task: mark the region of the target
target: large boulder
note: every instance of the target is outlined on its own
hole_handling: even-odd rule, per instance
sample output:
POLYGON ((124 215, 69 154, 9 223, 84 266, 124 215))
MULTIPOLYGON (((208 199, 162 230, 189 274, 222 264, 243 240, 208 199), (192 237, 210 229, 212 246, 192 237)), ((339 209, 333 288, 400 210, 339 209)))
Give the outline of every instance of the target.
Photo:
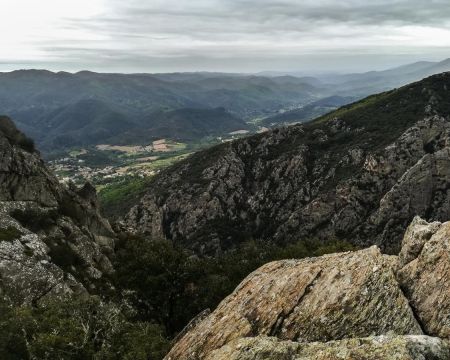
MULTIPOLYGON (((442 337, 450 340, 450 222, 447 222, 436 228, 436 224, 429 224, 428 227, 432 227, 435 231, 429 240, 425 242, 420 252, 416 257, 399 270, 398 275, 400 283, 425 332, 430 335, 442 337)), ((410 244, 409 239, 405 237, 404 242, 407 247, 410 244)), ((416 224, 417 233, 423 225, 416 224)))
POLYGON ((273 337, 260 336, 252 338, 243 338, 233 341, 221 348, 212 352, 207 356, 206 360, 324 360, 353 360, 357 359, 372 360, 390 359, 407 360, 446 360, 450 359, 450 348, 448 343, 438 338, 420 335, 407 335, 405 336, 381 336, 365 338, 346 339, 328 342, 301 343, 289 341, 282 341, 273 337))
POLYGON ((425 244, 439 228, 442 224, 439 222, 435 222, 429 223, 418 216, 416 216, 410 224, 407 229, 403 237, 402 246, 401 250, 399 254, 399 266, 402 267, 417 258, 425 244))
POLYGON ((348 338, 357 338, 391 333, 400 334, 423 334, 395 278, 396 257, 382 255, 376 246, 364 250, 301 260, 288 260, 269 263, 249 275, 230 296, 225 299, 214 312, 185 334, 175 345, 166 358, 171 360, 194 359, 203 359, 213 351, 236 339, 264 335, 300 342, 327 341, 348 338))
POLYGON ((341 359, 418 359, 450 359, 449 347, 450 333, 450 222, 442 223, 437 222, 429 223, 416 216, 404 235, 400 256, 383 255, 375 246, 360 251, 322 256, 318 258, 278 261, 267 264, 248 276, 231 295, 224 300, 213 313, 193 325, 181 335, 165 360, 205 360, 312 359, 330 360, 341 359))

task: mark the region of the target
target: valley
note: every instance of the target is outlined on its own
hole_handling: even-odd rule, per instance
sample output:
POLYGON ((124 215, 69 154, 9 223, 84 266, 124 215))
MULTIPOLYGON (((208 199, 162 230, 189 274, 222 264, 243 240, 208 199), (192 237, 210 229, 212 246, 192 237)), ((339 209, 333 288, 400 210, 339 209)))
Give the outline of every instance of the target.
POLYGON ((102 0, 2 0, 0 28, 0 312, 0 360, 450 360, 450 10, 449 1, 277 0, 110 1, 102 0))
POLYGON ((94 186, 99 194, 99 198, 103 213, 112 218, 123 216, 130 206, 136 202, 150 179, 164 169, 186 158, 196 152, 215 145, 232 141, 247 135, 247 131, 240 130, 221 136, 204 138, 199 141, 183 143, 165 139, 155 140, 146 145, 112 145, 102 144, 80 148, 74 148, 49 154, 47 160, 49 167, 55 174, 59 181, 64 184, 72 183, 78 186, 82 186, 88 181, 94 186))
MULTIPOLYGON (((373 351, 387 359, 393 353, 411 360, 410 353, 446 360, 450 352, 445 314, 449 301, 428 301, 430 291, 439 299, 449 299, 448 251, 450 159, 449 91, 450 73, 444 73, 348 104, 309 121, 268 130, 257 120, 243 128, 204 137, 149 137, 145 132, 137 142, 107 141, 51 150, 43 160, 33 141, 16 128, 10 117, 0 117, 0 239, 1 309, 0 351, 39 358, 48 353, 54 358, 71 351, 73 358, 90 359, 102 353, 106 360, 123 358, 180 360, 247 359, 246 346, 257 354, 297 354, 313 360, 318 350, 334 355, 349 350, 363 357, 373 351)), ((341 99, 331 98, 303 110, 285 111, 287 118, 314 114, 318 107, 329 109, 341 99)), ((166 122, 176 126, 183 118, 197 123, 197 110, 182 118, 178 112, 163 115, 166 122)), ((221 110, 214 110, 225 119, 236 121, 221 110)))
POLYGON ((183 143, 201 141, 205 138, 227 137, 229 133, 247 131, 250 135, 260 129, 304 122, 375 93, 390 90, 433 74, 450 69, 449 59, 438 62, 419 62, 385 70, 356 74, 319 74, 315 77, 296 76, 289 74, 243 74, 202 72, 162 74, 120 74, 83 71, 74 73, 39 70, 20 70, 0 74, 0 113, 10 115, 22 131, 35 140, 39 149, 45 154, 106 144, 122 146, 147 145, 153 141, 164 138, 183 143))

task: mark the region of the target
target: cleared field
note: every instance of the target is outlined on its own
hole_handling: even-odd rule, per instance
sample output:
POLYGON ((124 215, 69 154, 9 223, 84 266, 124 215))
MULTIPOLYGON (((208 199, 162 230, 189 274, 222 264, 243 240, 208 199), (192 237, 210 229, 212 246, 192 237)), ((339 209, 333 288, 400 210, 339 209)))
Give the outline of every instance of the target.
MULTIPOLYGON (((160 159, 156 157, 158 159, 145 162, 141 162, 120 167, 116 169, 116 173, 125 174, 130 172, 134 172, 139 170, 148 172, 152 171, 156 171, 164 168, 172 164, 185 158, 192 153, 183 154, 166 158, 160 159)), ((141 160, 143 159, 138 159, 141 160)))
POLYGON ((96 149, 102 151, 116 151, 124 153, 128 155, 134 155, 142 153, 163 152, 175 152, 184 150, 187 146, 186 144, 163 139, 153 141, 151 144, 143 146, 137 145, 117 145, 101 144, 96 146, 96 149))
POLYGON ((146 151, 144 147, 142 146, 123 146, 115 145, 101 144, 96 146, 97 149, 103 151, 117 151, 130 154, 135 154, 140 152, 144 152, 146 151))

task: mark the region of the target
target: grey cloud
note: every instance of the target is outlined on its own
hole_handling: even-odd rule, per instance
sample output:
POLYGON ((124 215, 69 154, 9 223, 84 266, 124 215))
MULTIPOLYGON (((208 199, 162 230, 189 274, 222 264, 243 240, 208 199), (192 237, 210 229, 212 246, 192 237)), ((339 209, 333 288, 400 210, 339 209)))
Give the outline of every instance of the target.
POLYGON ((405 35, 400 31, 406 26, 424 26, 444 30, 450 30, 450 2, 446 0, 340 0, 156 0, 108 0, 108 9, 99 16, 82 20, 78 19, 64 19, 62 28, 72 30, 80 29, 103 36, 103 40, 95 40, 50 38, 37 45, 52 59, 57 59, 66 64, 77 64, 92 68, 100 65, 129 71, 134 66, 141 71, 159 69, 156 71, 211 70, 249 71, 250 67, 257 71, 304 67, 315 69, 320 66, 327 68, 334 65, 337 70, 356 65, 384 67, 400 64, 400 59, 407 62, 422 59, 436 60, 439 56, 448 57, 450 52, 448 45, 418 46, 414 41, 404 42, 394 39, 405 35))

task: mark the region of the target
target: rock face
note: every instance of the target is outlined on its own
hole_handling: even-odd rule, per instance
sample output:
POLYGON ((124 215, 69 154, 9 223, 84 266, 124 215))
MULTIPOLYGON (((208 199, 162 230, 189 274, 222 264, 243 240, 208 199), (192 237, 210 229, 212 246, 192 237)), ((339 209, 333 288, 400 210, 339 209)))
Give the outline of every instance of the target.
POLYGON ((178 340, 166 358, 167 360, 200 359, 216 360, 225 359, 386 359, 448 359, 450 334, 450 223, 428 223, 416 217, 403 238, 402 260, 395 256, 383 255, 376 246, 358 251, 299 260, 288 260, 269 263, 249 275, 211 314, 191 328, 178 340))
MULTIPOLYGON (((424 245, 417 257, 409 262, 399 271, 398 276, 401 285, 409 299, 412 307, 420 320, 423 328, 426 333, 434 336, 438 336, 450 340, 450 221, 441 225, 424 245)), ((404 240, 406 247, 411 243, 406 236, 404 240)), ((434 227, 437 225, 429 224, 434 227)))
POLYGON ((279 129, 222 145, 194 155, 157 176, 149 187, 148 193, 126 216, 125 225, 140 232, 170 239, 198 252, 213 255, 250 238, 266 239, 280 243, 296 241, 311 237, 323 239, 342 238, 362 246, 377 245, 385 252, 398 253, 402 236, 415 214, 430 220, 445 221, 450 218, 450 200, 446 185, 450 180, 450 124, 448 120, 450 113, 450 73, 445 73, 388 93, 377 95, 345 107, 308 124, 279 129))
POLYGON ((383 336, 355 339, 347 339, 323 343, 318 342, 305 344, 288 341, 281 341, 275 338, 260 336, 253 338, 240 339, 232 342, 210 354, 206 359, 211 360, 264 360, 268 359, 275 360, 346 360, 359 359, 370 360, 393 359, 409 360, 430 359, 450 359, 450 348, 447 342, 440 339, 426 336, 408 335, 406 336, 383 336))
POLYGON ((105 273, 111 273, 112 267, 109 258, 113 251, 115 235, 107 221, 100 216, 95 197, 95 189, 88 185, 81 189, 67 188, 58 183, 57 179, 50 173, 34 148, 32 142, 17 131, 11 120, 5 117, 0 117, 0 296, 16 303, 36 303, 50 296, 63 296, 68 293, 82 293, 95 290, 96 285, 105 273))

